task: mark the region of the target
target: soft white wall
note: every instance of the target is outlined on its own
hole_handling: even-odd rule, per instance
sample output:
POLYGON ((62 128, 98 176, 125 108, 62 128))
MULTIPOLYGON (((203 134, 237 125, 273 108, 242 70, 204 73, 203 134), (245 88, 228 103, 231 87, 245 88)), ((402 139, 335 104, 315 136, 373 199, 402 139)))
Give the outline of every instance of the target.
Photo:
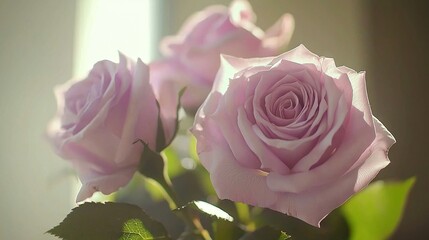
POLYGON ((118 49, 135 60, 138 56, 148 63, 156 53, 156 48, 152 48, 157 38, 157 34, 154 30, 156 13, 159 6, 155 0, 43 0, 38 1, 18 0, 0 0, 0 187, 0 239, 55 239, 43 233, 59 223, 76 204, 74 202, 79 183, 68 163, 55 155, 43 137, 47 123, 54 116, 56 104, 52 90, 54 86, 62 83, 77 75, 85 75, 95 62, 102 59, 117 61, 118 49))
POLYGON ((43 138, 44 131, 46 124, 55 112, 55 101, 52 91, 53 86, 70 78, 72 73, 75 1, 67 0, 47 0, 39 1, 17 0, 0 0, 0 195, 0 239, 55 239, 43 233, 60 222, 72 207, 71 184, 76 181, 68 173, 68 165, 53 154, 49 146, 43 138))

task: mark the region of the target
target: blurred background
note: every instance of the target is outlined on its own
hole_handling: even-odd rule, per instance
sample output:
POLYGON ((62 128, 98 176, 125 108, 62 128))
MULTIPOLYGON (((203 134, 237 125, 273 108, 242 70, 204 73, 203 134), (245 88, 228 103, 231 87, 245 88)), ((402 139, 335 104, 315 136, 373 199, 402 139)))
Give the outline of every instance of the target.
MULTIPOLYGON (((44 138, 45 126, 57 110, 52 88, 74 77, 84 75, 96 61, 104 58, 116 60, 118 50, 134 58, 141 57, 146 63, 159 57, 157 44, 163 36, 176 33, 183 22, 190 14, 212 4, 229 4, 230 0, 184 0, 178 1, 163 0, 0 0, 0 222, 0 239, 54 239, 43 233, 60 222, 73 207, 78 183, 67 163, 54 155, 44 138)), ((250 0, 258 17, 257 25, 265 29, 275 22, 283 13, 288 12, 294 15, 296 24, 295 31, 290 44, 285 50, 295 47, 301 43, 317 54, 335 58, 337 65, 345 65, 354 69, 366 71, 368 90, 373 112, 395 136, 398 142, 390 151, 391 165, 381 172, 377 179, 404 179, 417 175, 417 183, 412 191, 401 225, 392 239, 425 239, 423 234, 429 217, 429 203, 428 182, 429 160, 426 153, 429 133, 428 68, 429 44, 429 26, 426 12, 429 6, 425 1, 380 0, 344 1, 338 0, 312 1, 286 0, 250 0)))

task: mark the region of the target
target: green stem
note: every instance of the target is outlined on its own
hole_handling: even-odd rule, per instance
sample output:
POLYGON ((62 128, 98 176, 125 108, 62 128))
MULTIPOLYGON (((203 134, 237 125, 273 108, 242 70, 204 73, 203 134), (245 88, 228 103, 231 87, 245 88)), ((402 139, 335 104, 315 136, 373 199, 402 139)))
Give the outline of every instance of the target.
MULTIPOLYGON (((181 211, 181 215, 185 222, 187 226, 187 230, 199 236, 204 240, 212 240, 208 232, 202 225, 199 217, 194 214, 192 214, 188 208, 185 208, 181 211)), ((165 164, 163 175, 163 179, 159 179, 158 181, 162 188, 163 188, 170 199, 169 204, 171 209, 173 210, 180 206, 184 205, 179 199, 173 188, 171 181, 168 175, 167 166, 165 164)))
POLYGON ((239 220, 245 225, 248 231, 254 231, 256 227, 254 222, 251 220, 249 206, 246 204, 238 202, 235 202, 235 204, 237 211, 239 220))

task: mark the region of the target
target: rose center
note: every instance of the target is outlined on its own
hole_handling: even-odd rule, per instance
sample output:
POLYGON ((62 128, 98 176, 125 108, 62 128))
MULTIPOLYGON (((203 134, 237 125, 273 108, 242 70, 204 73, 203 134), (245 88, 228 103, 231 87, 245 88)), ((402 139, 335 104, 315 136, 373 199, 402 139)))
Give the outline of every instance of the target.
POLYGON ((297 94, 293 91, 288 91, 278 94, 274 94, 270 97, 274 99, 268 99, 266 100, 270 100, 271 104, 267 103, 271 105, 267 110, 273 115, 279 118, 284 119, 294 119, 300 112, 302 108, 301 106, 300 99, 297 94))

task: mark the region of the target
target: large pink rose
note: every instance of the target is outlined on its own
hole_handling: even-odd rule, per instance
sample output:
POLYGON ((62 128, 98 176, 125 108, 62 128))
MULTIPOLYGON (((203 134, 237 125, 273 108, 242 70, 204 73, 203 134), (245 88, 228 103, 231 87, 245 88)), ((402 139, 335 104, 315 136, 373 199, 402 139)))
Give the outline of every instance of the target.
POLYGON ((270 28, 265 33, 254 24, 255 17, 250 4, 243 0, 234 0, 229 8, 222 6, 212 6, 191 16, 183 26, 178 35, 165 38, 160 46, 165 58, 158 62, 151 64, 151 70, 158 95, 162 95, 164 87, 169 88, 173 84, 178 90, 186 85, 187 89, 182 99, 182 104, 187 111, 196 111, 210 91, 220 63, 220 54, 226 54, 241 57, 264 57, 278 54, 281 47, 288 43, 295 27, 293 17, 289 14, 284 15, 270 28))
POLYGON ((389 162, 387 154, 388 150, 395 140, 385 127, 372 115, 367 96, 364 72, 358 73, 346 67, 336 67, 333 59, 316 56, 302 45, 277 57, 250 59, 243 59, 225 56, 210 95, 198 111, 192 131, 198 140, 197 148, 201 162, 210 173, 212 182, 220 198, 243 202, 260 207, 269 208, 298 218, 315 226, 320 226, 320 222, 327 214, 347 200, 350 196, 364 188, 389 162))
MULTIPOLYGON (((137 169, 142 151, 142 144, 132 144, 137 139, 142 139, 152 150, 164 146, 157 146, 159 109, 151 86, 149 82, 149 68, 139 59, 136 64, 120 54, 120 60, 118 64, 107 60, 96 63, 86 78, 78 81, 72 80, 57 88, 55 92, 58 104, 58 111, 56 116, 48 127, 48 137, 57 153, 62 157, 71 161, 78 174, 83 185, 76 200, 81 201, 91 196, 94 192, 99 191, 108 194, 127 184, 137 169)), ((160 114, 163 125, 165 143, 172 139, 175 131, 175 113, 169 113, 165 112, 160 114)))

